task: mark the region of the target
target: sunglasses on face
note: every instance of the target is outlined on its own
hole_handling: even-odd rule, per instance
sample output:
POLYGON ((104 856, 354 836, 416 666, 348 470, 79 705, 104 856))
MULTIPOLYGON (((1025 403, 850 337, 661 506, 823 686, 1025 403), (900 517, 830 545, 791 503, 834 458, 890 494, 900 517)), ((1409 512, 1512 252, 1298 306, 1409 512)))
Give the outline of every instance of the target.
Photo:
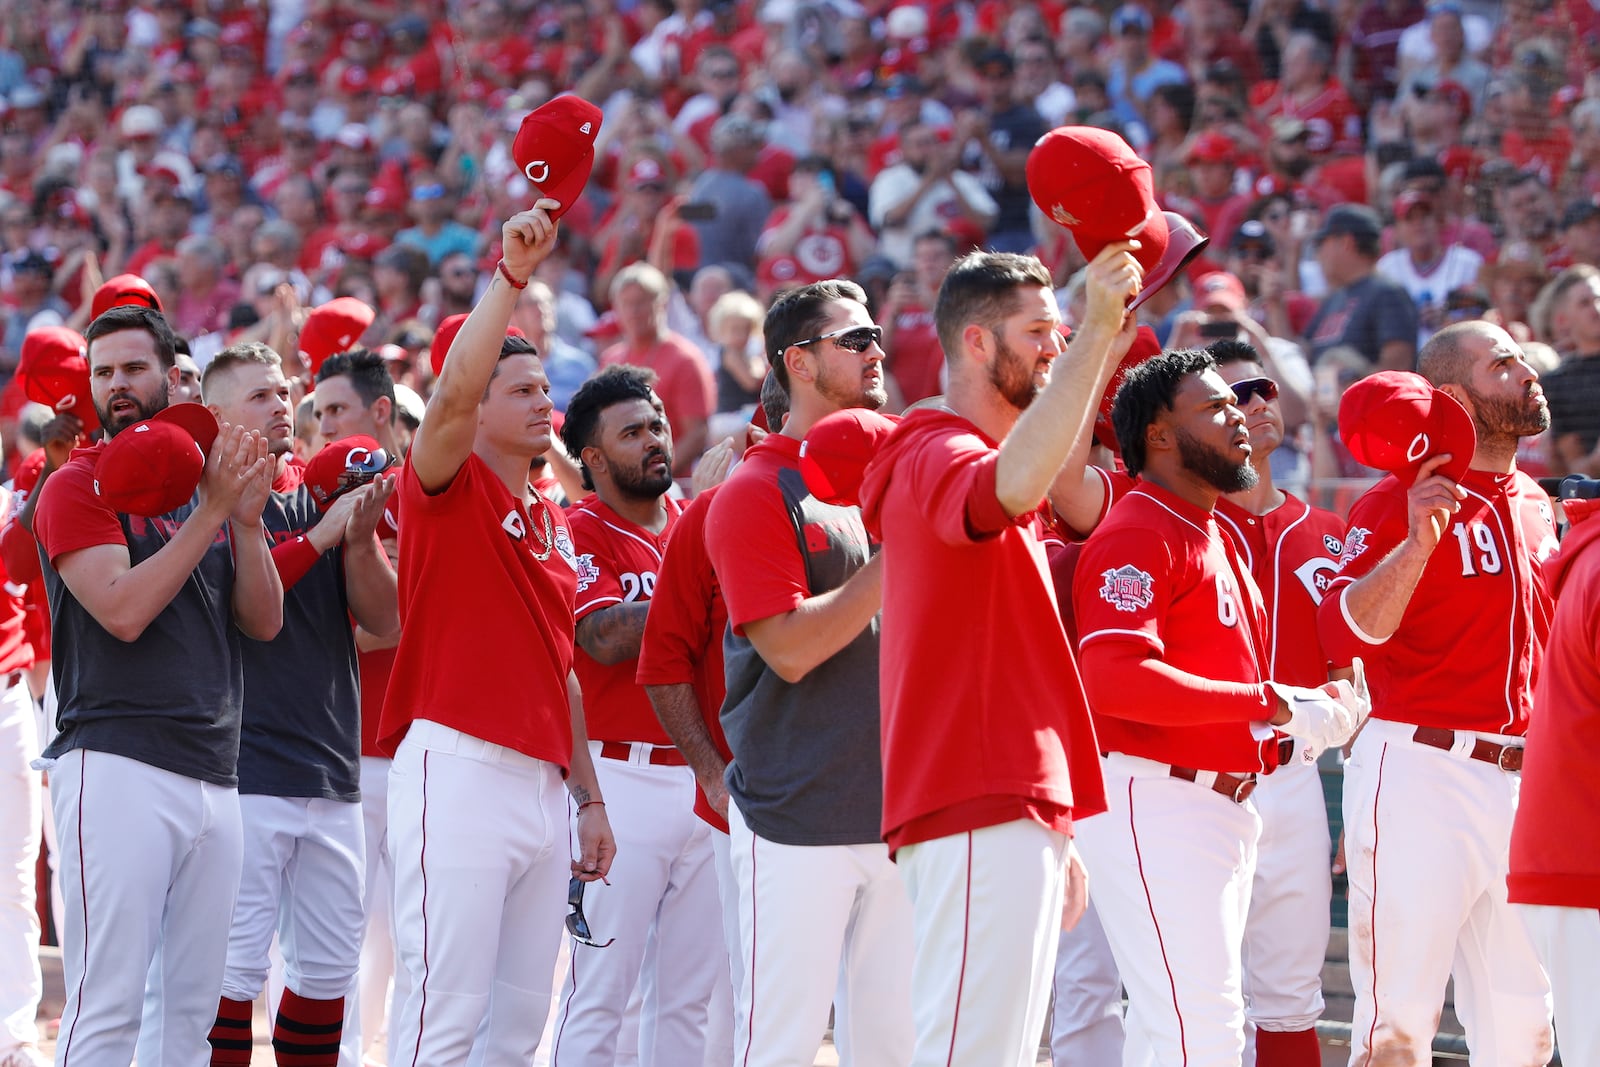
POLYGON ((615 937, 602 942, 593 938, 588 922, 583 912, 582 901, 587 883, 575 876, 570 879, 568 903, 571 910, 565 920, 566 929, 578 943, 595 948, 605 948, 614 943, 615 937))
POLYGON ((805 346, 825 341, 833 341, 837 347, 848 352, 859 353, 863 352, 872 345, 881 345, 883 334, 882 327, 875 326, 866 326, 848 327, 793 343, 795 347, 805 346))
POLYGON ((1238 406, 1243 407, 1249 404, 1253 398, 1259 396, 1264 401, 1269 402, 1275 400, 1279 394, 1279 386, 1273 379, 1264 377, 1241 380, 1231 386, 1238 406))

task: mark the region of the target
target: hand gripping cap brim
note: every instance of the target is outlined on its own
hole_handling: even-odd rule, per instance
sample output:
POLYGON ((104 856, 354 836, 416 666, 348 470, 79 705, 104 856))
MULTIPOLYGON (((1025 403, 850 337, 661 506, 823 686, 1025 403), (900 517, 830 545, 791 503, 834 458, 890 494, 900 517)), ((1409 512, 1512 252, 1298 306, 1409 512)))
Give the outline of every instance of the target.
POLYGON ((1142 246, 1136 256, 1146 268, 1140 291, 1129 304, 1130 310, 1136 309, 1173 279, 1208 246, 1210 239, 1199 232, 1189 220, 1173 211, 1161 212, 1165 222, 1167 242, 1152 266, 1146 259, 1145 250, 1142 246))
POLYGON ((1026 163, 1026 179, 1031 196, 1045 216, 1070 231, 1083 255, 1091 260, 1109 244, 1135 238, 1142 244, 1137 255, 1148 271, 1167 249, 1167 223, 1155 202, 1151 166, 1137 156, 1121 136, 1098 127, 1066 126, 1050 131, 1035 144, 1026 163))
POLYGON ((521 172, 535 187, 540 195, 558 201, 561 206, 550 213, 557 220, 577 203, 589 178, 594 162, 594 144, 602 123, 603 114, 597 106, 577 96, 569 94, 557 97, 531 112, 523 119, 513 143, 513 156, 521 172))
POLYGON ((1420 466, 1431 457, 1448 453, 1451 458, 1436 473, 1458 482, 1469 468, 1477 446, 1472 417, 1458 401, 1414 372, 1388 371, 1373 374, 1351 385, 1340 401, 1339 434, 1355 460, 1367 466, 1393 473, 1404 486, 1415 482, 1420 466))
POLYGON ((841 506, 855 506, 860 504, 860 491, 866 466, 881 451, 888 436, 898 424, 898 418, 863 409, 846 409, 827 416, 813 426, 802 441, 799 465, 808 490, 821 502, 841 506))

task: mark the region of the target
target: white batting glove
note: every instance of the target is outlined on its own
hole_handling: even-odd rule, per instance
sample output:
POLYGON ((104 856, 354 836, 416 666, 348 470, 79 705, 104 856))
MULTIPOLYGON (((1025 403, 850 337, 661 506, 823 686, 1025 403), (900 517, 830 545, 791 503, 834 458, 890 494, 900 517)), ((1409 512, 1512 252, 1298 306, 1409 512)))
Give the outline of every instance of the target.
POLYGON ((1341 746, 1353 735, 1365 719, 1366 713, 1353 684, 1340 680, 1315 689, 1289 686, 1273 682, 1266 683, 1283 700, 1290 710, 1290 718, 1286 723, 1276 724, 1277 729, 1307 742, 1318 751, 1341 746))

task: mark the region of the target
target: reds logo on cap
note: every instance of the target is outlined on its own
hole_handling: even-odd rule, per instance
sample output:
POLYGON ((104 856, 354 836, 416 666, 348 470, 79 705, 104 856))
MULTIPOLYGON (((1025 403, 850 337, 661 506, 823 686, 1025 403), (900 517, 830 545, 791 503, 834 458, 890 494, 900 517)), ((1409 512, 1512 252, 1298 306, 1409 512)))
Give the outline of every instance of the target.
POLYGON ((1132 613, 1149 607, 1153 601, 1153 582, 1149 574, 1129 564, 1121 567, 1104 571, 1102 575, 1104 583, 1100 592, 1100 597, 1119 611, 1132 613))
POLYGON ((522 173, 537 189, 540 196, 559 201, 560 207, 550 211, 551 218, 558 219, 576 204, 586 185, 594 163, 594 143, 604 116, 599 108, 578 96, 567 94, 553 99, 531 112, 523 119, 513 142, 512 155, 522 173))

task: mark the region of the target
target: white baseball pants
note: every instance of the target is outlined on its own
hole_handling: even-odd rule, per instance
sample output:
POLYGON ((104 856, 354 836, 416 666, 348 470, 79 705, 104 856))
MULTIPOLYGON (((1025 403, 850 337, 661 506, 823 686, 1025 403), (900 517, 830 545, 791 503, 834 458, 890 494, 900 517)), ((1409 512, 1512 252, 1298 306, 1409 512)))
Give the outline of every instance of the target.
POLYGON ((834 1035, 845 1067, 902 1067, 910 1063, 913 1040, 911 997, 913 930, 910 903, 902 880, 882 843, 835 846, 786 846, 752 833, 734 802, 729 808, 731 868, 738 887, 742 979, 735 993, 734 1052, 739 1067, 811 1067, 826 1029, 829 1004, 839 992, 834 1035))
POLYGON ((1092 894, 1129 999, 1123 1064, 1154 1064, 1158 1067, 1238 1067, 1245 1047, 1241 949, 1250 899, 1260 821, 1251 799, 1241 804, 1201 786, 1170 777, 1168 765, 1115 753, 1102 758, 1109 810, 1077 823, 1077 843, 1090 874, 1092 894))
POLYGON ((1552 987, 1557 1043, 1565 1065, 1600 1064, 1600 1012, 1595 1011, 1595 997, 1600 988, 1600 910, 1538 905, 1516 905, 1524 919, 1552 987))
POLYGON ((393 922, 394 876, 387 835, 388 821, 388 778, 391 759, 363 756, 360 760, 361 802, 365 859, 363 902, 365 921, 355 993, 348 1003, 341 1045, 341 1064, 359 1064, 380 1036, 389 1035, 388 1021, 394 1009, 404 1005, 406 993, 406 971, 397 965, 394 943, 393 922))
POLYGON ((417 721, 399 747, 390 772, 389 843, 394 862, 397 951, 412 983, 403 1011, 391 1021, 394 1067, 454 1067, 471 1061, 474 1067, 521 1067, 531 1062, 549 1010, 555 953, 561 934, 570 864, 566 793, 559 767, 429 721, 417 721))
POLYGON ((14 1047, 39 1041, 35 1017, 43 991, 37 951, 41 932, 36 910, 36 865, 40 847, 42 821, 41 776, 30 764, 39 756, 36 710, 24 679, 0 693, 0 1060, 14 1047))
POLYGON ((1455 976, 1455 1009, 1465 1030, 1475 1067, 1525 1067, 1546 1062, 1553 1046, 1549 987, 1521 915, 1507 903, 1508 849, 1520 788, 1520 775, 1468 757, 1474 735, 1461 733, 1452 752, 1428 747, 1412 741, 1413 725, 1374 719, 1367 722, 1346 765, 1343 805, 1349 886, 1350 968, 1356 999, 1352 1028, 1351 1064, 1427 1064, 1447 979, 1455 976))
POLYGON ((57 1062, 84 1067, 120 1067, 135 1058, 147 976, 159 1003, 159 1046, 142 1059, 168 1067, 207 1067, 211 1051, 207 1038, 214 1019, 227 956, 228 933, 242 862, 242 834, 237 790, 205 783, 107 752, 74 750, 50 765, 52 799, 62 844, 61 873, 66 914, 62 951, 67 996, 57 1048, 57 1062), (160 968, 150 968, 160 946, 160 968))
POLYGON ((703 1067, 728 1067, 733 1064, 734 992, 742 980, 742 953, 739 948, 738 889, 732 873, 729 835, 713 828, 709 828, 719 900, 721 925, 727 968, 719 973, 708 1007, 706 1050, 703 1067))
POLYGON ((1122 1062, 1125 1034, 1122 1010, 1121 980, 1094 901, 1097 888, 1091 873, 1091 899, 1084 915, 1072 930, 1060 932, 1054 978, 1054 1009, 1052 1021, 1051 1046, 1054 1067, 1090 1067, 1101 1064, 1114 1067, 1122 1062))
POLYGON ((919 1067, 1029 1067, 1035 1063, 1049 998, 1061 925, 1068 837, 1030 821, 1020 820, 907 846, 896 857, 913 907, 915 927, 913 998, 916 1032, 914 1063, 919 1067))
POLYGON ((693 814, 694 774, 687 766, 659 766, 648 763, 651 745, 633 744, 630 762, 601 757, 599 742, 591 742, 596 772, 617 844, 617 854, 607 880, 587 885, 583 909, 595 939, 616 939, 606 949, 573 943, 551 1058, 552 1067, 610 1064, 617 1058, 618 1035, 630 996, 637 985, 643 995, 638 1054, 640 1067, 675 1067, 704 1061, 709 1004, 719 971, 726 972, 709 825, 693 814), (652 974, 641 973, 653 937, 652 974))

